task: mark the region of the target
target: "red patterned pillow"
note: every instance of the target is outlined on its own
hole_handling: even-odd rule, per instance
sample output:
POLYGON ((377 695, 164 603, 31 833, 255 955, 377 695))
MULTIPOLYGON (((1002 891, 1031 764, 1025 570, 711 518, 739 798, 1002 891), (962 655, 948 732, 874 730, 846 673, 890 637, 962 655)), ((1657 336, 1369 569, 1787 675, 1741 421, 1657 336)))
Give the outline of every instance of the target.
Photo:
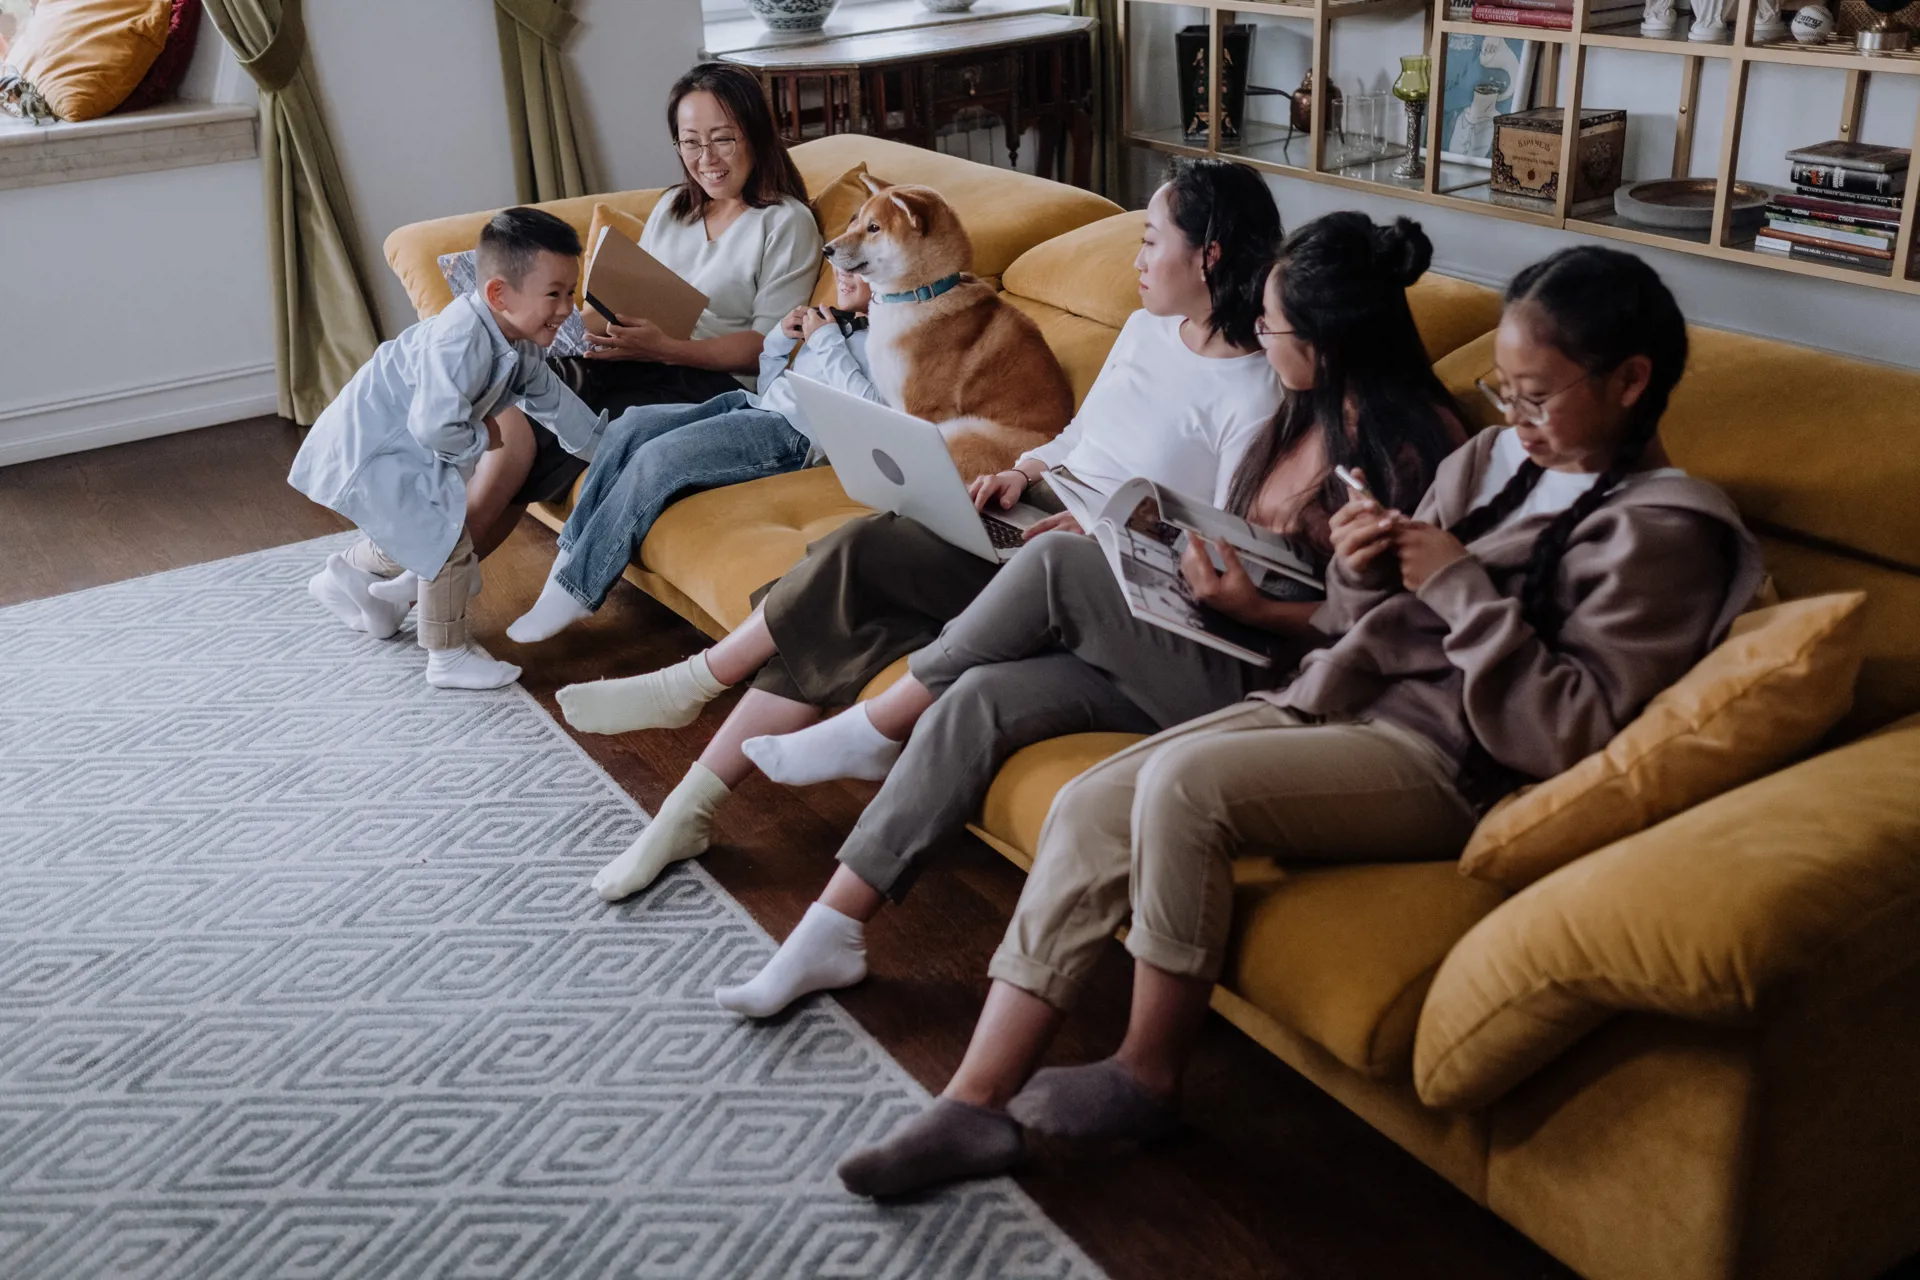
POLYGON ((147 73, 116 112, 134 111, 172 101, 176 96, 194 53, 201 8, 199 0, 172 0, 169 30, 163 48, 147 73))

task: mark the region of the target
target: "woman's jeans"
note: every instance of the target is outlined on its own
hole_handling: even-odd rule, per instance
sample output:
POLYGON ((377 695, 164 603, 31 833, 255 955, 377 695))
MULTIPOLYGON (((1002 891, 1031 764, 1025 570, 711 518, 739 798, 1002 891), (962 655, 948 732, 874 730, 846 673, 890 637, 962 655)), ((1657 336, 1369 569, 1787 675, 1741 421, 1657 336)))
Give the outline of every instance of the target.
POLYGON ((737 389, 697 405, 654 405, 633 413, 617 428, 609 427, 588 470, 577 504, 560 534, 559 545, 570 556, 553 579, 586 608, 597 609, 640 547, 659 515, 676 497, 691 491, 720 487, 800 469, 809 453, 809 441, 780 414, 753 409, 746 392, 737 389))

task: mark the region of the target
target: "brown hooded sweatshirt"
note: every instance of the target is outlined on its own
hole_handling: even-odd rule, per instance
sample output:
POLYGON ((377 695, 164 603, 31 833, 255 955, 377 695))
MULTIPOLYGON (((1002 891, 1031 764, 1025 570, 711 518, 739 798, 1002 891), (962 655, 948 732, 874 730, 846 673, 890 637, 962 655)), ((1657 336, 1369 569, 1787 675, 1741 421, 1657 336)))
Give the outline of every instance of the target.
MULTIPOLYGON (((1631 477, 1570 533, 1554 588, 1565 619, 1554 643, 1545 644, 1521 615, 1520 591, 1532 545, 1553 517, 1539 515, 1496 529, 1469 545, 1470 555, 1433 575, 1419 590, 1375 589, 1351 579, 1334 563, 1327 574, 1328 596, 1313 625, 1338 639, 1307 656, 1291 685, 1260 696, 1309 715, 1378 718, 1419 734, 1464 763, 1476 741, 1497 764, 1534 780, 1551 777, 1602 747, 1654 697, 1684 674, 1720 639, 1759 589, 1763 573, 1758 547, 1729 498, 1715 485, 1687 476, 1641 472, 1631 477)), ((1414 517, 1446 528, 1466 514, 1490 461, 1499 427, 1481 433, 1445 459, 1414 517)))

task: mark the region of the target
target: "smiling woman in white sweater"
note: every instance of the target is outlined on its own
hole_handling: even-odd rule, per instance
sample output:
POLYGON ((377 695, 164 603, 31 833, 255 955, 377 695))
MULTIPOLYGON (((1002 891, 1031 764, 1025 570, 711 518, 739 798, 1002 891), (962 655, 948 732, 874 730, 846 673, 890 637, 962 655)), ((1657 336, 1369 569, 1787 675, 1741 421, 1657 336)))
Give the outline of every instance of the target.
MULTIPOLYGON (((982 591, 998 567, 956 548, 910 518, 880 515, 851 522, 811 547, 808 558, 772 586, 750 619, 714 648, 661 672, 566 687, 558 695, 569 724, 584 731, 607 733, 686 725, 722 690, 759 672, 757 680, 637 842, 598 874, 594 889, 610 902, 643 889, 670 863, 705 851, 715 808, 755 767, 740 750, 744 740, 810 725, 827 708, 848 704, 888 664, 929 642, 982 591)), ((1143 310, 1129 318, 1077 416, 1055 440, 1018 460, 1015 469, 975 481, 975 502, 1012 502, 1058 464, 1103 493, 1136 476, 1220 502, 1247 446, 1274 417, 1282 390, 1254 335, 1265 274, 1281 240, 1280 216, 1263 180, 1225 161, 1181 166, 1153 198, 1138 259, 1143 310)), ((1063 512, 1037 524, 1029 535, 1073 525, 1063 512)))
MULTIPOLYGON (((725 63, 696 66, 674 85, 667 104, 667 122, 682 160, 684 180, 665 194, 648 217, 639 245, 710 298, 689 339, 674 339, 645 319, 624 317, 603 336, 591 335, 588 355, 551 359, 553 372, 588 405, 616 416, 632 405, 699 403, 741 388, 752 393, 764 337, 812 294, 820 269, 822 240, 799 173, 781 141, 757 80, 748 71, 725 63)), ((569 492, 586 464, 565 451, 546 428, 511 410, 501 416, 503 447, 488 454, 469 485, 469 524, 477 553, 483 557, 506 537, 529 502, 556 500, 569 492)))

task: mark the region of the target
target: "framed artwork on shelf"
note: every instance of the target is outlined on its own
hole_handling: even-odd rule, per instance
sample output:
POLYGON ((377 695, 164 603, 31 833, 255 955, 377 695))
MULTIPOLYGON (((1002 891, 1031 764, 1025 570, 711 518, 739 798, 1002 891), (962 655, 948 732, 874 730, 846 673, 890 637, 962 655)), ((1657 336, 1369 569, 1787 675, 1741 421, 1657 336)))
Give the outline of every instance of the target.
POLYGON ((1442 160, 1491 170, 1495 117, 1528 109, 1533 105, 1535 76, 1540 43, 1518 38, 1455 33, 1447 35, 1445 77, 1442 88, 1440 145, 1442 160))

